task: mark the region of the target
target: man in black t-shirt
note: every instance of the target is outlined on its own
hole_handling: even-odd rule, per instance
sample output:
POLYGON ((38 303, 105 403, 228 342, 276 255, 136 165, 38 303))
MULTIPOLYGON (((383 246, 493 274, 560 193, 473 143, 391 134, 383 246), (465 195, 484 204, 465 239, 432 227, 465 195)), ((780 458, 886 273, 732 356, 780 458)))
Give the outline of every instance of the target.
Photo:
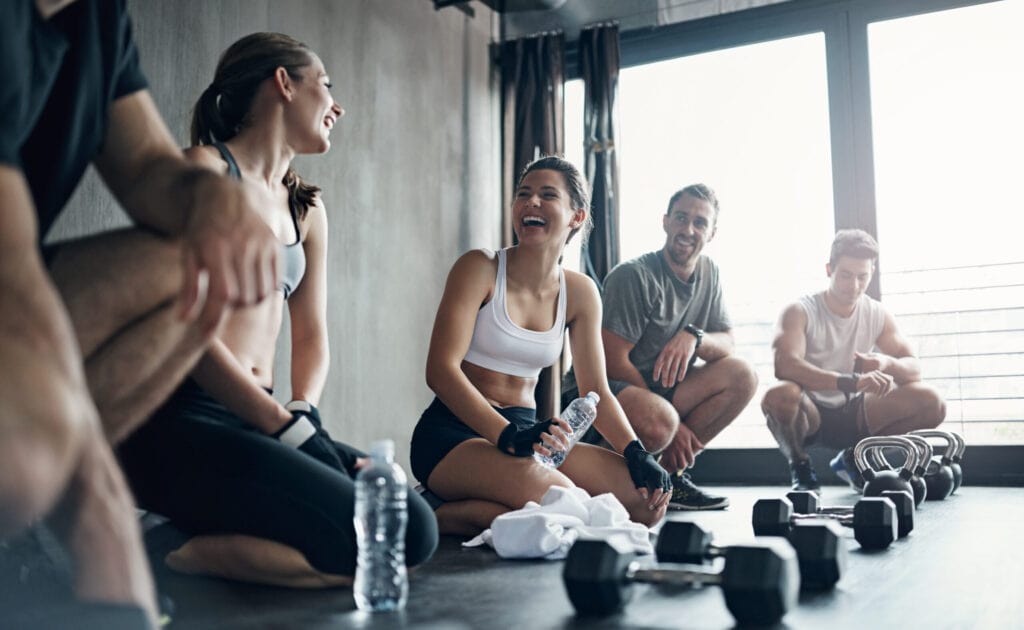
POLYGON ((262 193, 186 162, 146 91, 123 0, 9 0, 0 11, 0 55, 7 69, 0 85, 0 435, 0 542, 45 517, 71 556, 76 594, 81 601, 134 610, 155 623, 154 593, 130 496, 108 444, 123 439, 171 392, 198 359, 230 308, 257 303, 276 288, 279 243, 254 209, 263 203, 262 193), (137 227, 43 247, 42 240, 91 162, 137 227))

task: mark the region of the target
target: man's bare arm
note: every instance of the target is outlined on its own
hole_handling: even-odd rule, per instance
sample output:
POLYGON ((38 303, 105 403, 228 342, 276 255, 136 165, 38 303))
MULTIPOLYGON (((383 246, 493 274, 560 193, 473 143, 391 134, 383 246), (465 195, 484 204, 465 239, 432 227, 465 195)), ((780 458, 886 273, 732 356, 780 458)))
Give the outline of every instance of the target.
POLYGON ((876 343, 880 353, 866 353, 857 355, 860 360, 862 371, 879 370, 893 377, 897 384, 902 385, 907 383, 920 381, 922 377, 920 363, 909 343, 900 333, 894 317, 886 311, 884 328, 876 343))
POLYGON ((258 215, 258 209, 270 204, 264 192, 186 160, 174 141, 147 91, 140 91, 118 99, 111 107, 111 120, 101 153, 94 161, 105 182, 134 221, 164 234, 182 238, 186 278, 182 296, 182 309, 186 314, 202 308, 200 318, 205 330, 212 332, 229 306, 242 306, 257 303, 277 288, 280 245, 266 222, 258 215), (208 290, 203 304, 200 275, 204 270, 208 275, 208 290))
POLYGON ((817 391, 837 389, 837 380, 840 374, 836 372, 820 369, 805 360, 806 349, 805 330, 807 322, 806 313, 798 303, 787 306, 780 317, 777 333, 773 342, 775 373, 776 378, 796 383, 806 390, 817 391))
POLYGON ((643 376, 630 360, 629 355, 635 344, 602 327, 601 335, 605 353, 607 375, 609 380, 623 381, 644 389, 649 389, 643 376))

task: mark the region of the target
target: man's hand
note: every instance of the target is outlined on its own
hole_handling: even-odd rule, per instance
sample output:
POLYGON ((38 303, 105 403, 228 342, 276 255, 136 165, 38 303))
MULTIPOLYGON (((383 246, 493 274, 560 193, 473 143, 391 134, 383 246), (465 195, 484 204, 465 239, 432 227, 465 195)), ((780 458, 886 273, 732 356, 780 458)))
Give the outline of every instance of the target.
POLYGON ((894 390, 895 386, 894 378, 888 374, 878 370, 872 370, 872 371, 860 374, 857 379, 857 391, 859 392, 875 394, 879 396, 885 396, 894 390))
POLYGON ((684 379, 691 361, 695 354, 697 345, 697 338, 689 332, 681 331, 670 340, 661 351, 654 365, 653 372, 653 379, 661 383, 664 388, 673 387, 684 379))
POLYGON ((864 373, 874 371, 888 372, 893 361, 892 357, 879 353, 865 353, 855 352, 855 358, 856 372, 864 373))
POLYGON ((251 186, 211 174, 197 180, 183 235, 184 279, 181 300, 183 317, 190 319, 198 314, 202 329, 210 335, 216 330, 228 308, 252 305, 261 301, 278 287, 279 260, 281 245, 268 225, 256 212, 257 208, 274 206, 269 195, 251 186), (204 299, 204 277, 206 286, 204 299))
POLYGON ((680 422, 677 432, 672 441, 661 454, 660 462, 665 469, 672 473, 688 468, 694 464, 696 455, 703 450, 704 446, 688 426, 680 422))

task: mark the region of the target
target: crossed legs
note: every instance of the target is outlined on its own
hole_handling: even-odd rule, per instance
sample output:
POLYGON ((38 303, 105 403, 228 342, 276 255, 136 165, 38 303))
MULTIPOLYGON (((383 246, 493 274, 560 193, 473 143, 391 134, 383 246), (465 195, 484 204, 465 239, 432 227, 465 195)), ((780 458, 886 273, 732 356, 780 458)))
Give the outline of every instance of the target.
POLYGON ((446 501, 436 512, 440 532, 444 534, 473 535, 487 528, 495 517, 509 511, 522 508, 528 501, 539 501, 551 486, 571 487, 579 486, 592 495, 612 492, 626 508, 632 520, 650 526, 656 523, 664 516, 665 510, 650 510, 647 502, 636 489, 622 457, 606 449, 580 443, 575 446, 559 469, 553 470, 536 463, 532 457, 513 457, 502 453, 482 437, 463 441, 446 455, 430 474, 428 485, 433 492, 446 501))

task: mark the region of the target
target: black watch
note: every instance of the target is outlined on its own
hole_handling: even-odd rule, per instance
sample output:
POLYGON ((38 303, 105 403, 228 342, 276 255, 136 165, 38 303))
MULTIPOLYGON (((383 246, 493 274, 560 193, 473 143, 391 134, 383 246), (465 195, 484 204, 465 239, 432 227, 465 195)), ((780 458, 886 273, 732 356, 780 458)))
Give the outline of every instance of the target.
POLYGON ((703 330, 691 324, 686 324, 683 329, 684 331, 689 333, 694 336, 696 340, 696 344, 695 348, 699 348, 702 343, 704 334, 705 334, 703 330))

